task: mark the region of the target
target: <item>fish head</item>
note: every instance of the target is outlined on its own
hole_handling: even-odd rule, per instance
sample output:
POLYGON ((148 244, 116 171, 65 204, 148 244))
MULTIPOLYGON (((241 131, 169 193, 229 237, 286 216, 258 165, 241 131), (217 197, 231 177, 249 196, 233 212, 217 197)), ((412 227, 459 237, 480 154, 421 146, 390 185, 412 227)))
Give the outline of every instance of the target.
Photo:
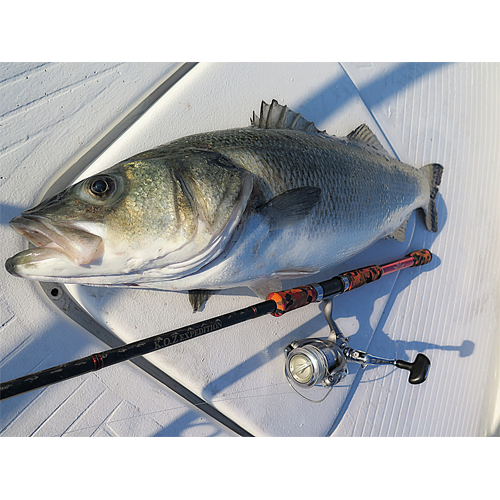
POLYGON ((140 275, 159 268, 170 277, 201 265, 213 257, 241 217, 252 188, 252 180, 249 174, 219 154, 209 151, 189 150, 182 153, 156 155, 144 153, 71 186, 10 221, 11 228, 36 246, 7 259, 6 268, 11 274, 33 280, 94 284, 116 284, 130 282, 130 273, 140 275))

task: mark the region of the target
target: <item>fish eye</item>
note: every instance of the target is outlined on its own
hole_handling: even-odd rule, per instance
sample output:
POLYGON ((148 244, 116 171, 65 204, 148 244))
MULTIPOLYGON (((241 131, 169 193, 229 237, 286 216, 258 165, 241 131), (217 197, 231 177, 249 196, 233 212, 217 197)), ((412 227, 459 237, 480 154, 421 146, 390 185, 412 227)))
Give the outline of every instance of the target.
POLYGON ((98 199, 103 200, 109 197, 116 189, 116 183, 112 177, 108 176, 100 176, 92 178, 88 183, 87 186, 87 191, 94 197, 98 199))

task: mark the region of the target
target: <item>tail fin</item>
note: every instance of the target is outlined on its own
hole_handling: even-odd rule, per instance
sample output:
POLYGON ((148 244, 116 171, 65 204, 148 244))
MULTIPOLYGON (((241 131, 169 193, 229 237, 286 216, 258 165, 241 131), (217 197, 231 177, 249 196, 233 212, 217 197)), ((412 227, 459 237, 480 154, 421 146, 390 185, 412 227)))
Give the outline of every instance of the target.
POLYGON ((425 220, 426 226, 429 231, 436 232, 438 231, 437 211, 435 201, 438 191, 438 186, 440 185, 443 171, 442 165, 435 163, 424 165, 421 169, 428 178, 430 186, 430 198, 428 206, 423 208, 425 215, 425 220))

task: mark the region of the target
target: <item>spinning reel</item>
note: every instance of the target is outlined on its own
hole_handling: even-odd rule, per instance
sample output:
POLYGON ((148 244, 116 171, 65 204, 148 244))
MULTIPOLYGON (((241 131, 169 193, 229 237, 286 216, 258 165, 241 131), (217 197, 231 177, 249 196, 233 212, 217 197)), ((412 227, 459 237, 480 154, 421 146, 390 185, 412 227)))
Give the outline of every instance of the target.
POLYGON ((330 327, 330 334, 327 339, 311 338, 294 341, 285 348, 286 363, 285 368, 285 373, 290 386, 300 395, 309 401, 320 402, 324 400, 330 391, 319 401, 312 400, 304 396, 299 390, 319 386, 330 388, 343 380, 348 373, 347 362, 360 363, 363 369, 370 365, 392 365, 410 372, 408 380, 410 384, 421 384, 426 380, 430 365, 430 360, 420 352, 413 363, 397 359, 387 359, 371 355, 365 352, 351 348, 349 344, 349 339, 345 337, 332 317, 333 307, 333 296, 322 300, 324 316, 330 327))

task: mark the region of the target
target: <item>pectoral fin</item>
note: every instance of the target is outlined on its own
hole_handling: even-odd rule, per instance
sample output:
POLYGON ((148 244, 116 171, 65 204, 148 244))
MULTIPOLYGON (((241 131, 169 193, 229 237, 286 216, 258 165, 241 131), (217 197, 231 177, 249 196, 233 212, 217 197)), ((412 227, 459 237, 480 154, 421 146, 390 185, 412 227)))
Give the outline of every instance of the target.
POLYGON ((271 229, 276 229, 284 227, 288 225, 298 223, 308 216, 320 200, 321 196, 321 189, 316 187, 306 186, 307 187, 298 188, 287 191, 273 198, 262 207, 260 209, 261 213, 269 220, 271 229))

